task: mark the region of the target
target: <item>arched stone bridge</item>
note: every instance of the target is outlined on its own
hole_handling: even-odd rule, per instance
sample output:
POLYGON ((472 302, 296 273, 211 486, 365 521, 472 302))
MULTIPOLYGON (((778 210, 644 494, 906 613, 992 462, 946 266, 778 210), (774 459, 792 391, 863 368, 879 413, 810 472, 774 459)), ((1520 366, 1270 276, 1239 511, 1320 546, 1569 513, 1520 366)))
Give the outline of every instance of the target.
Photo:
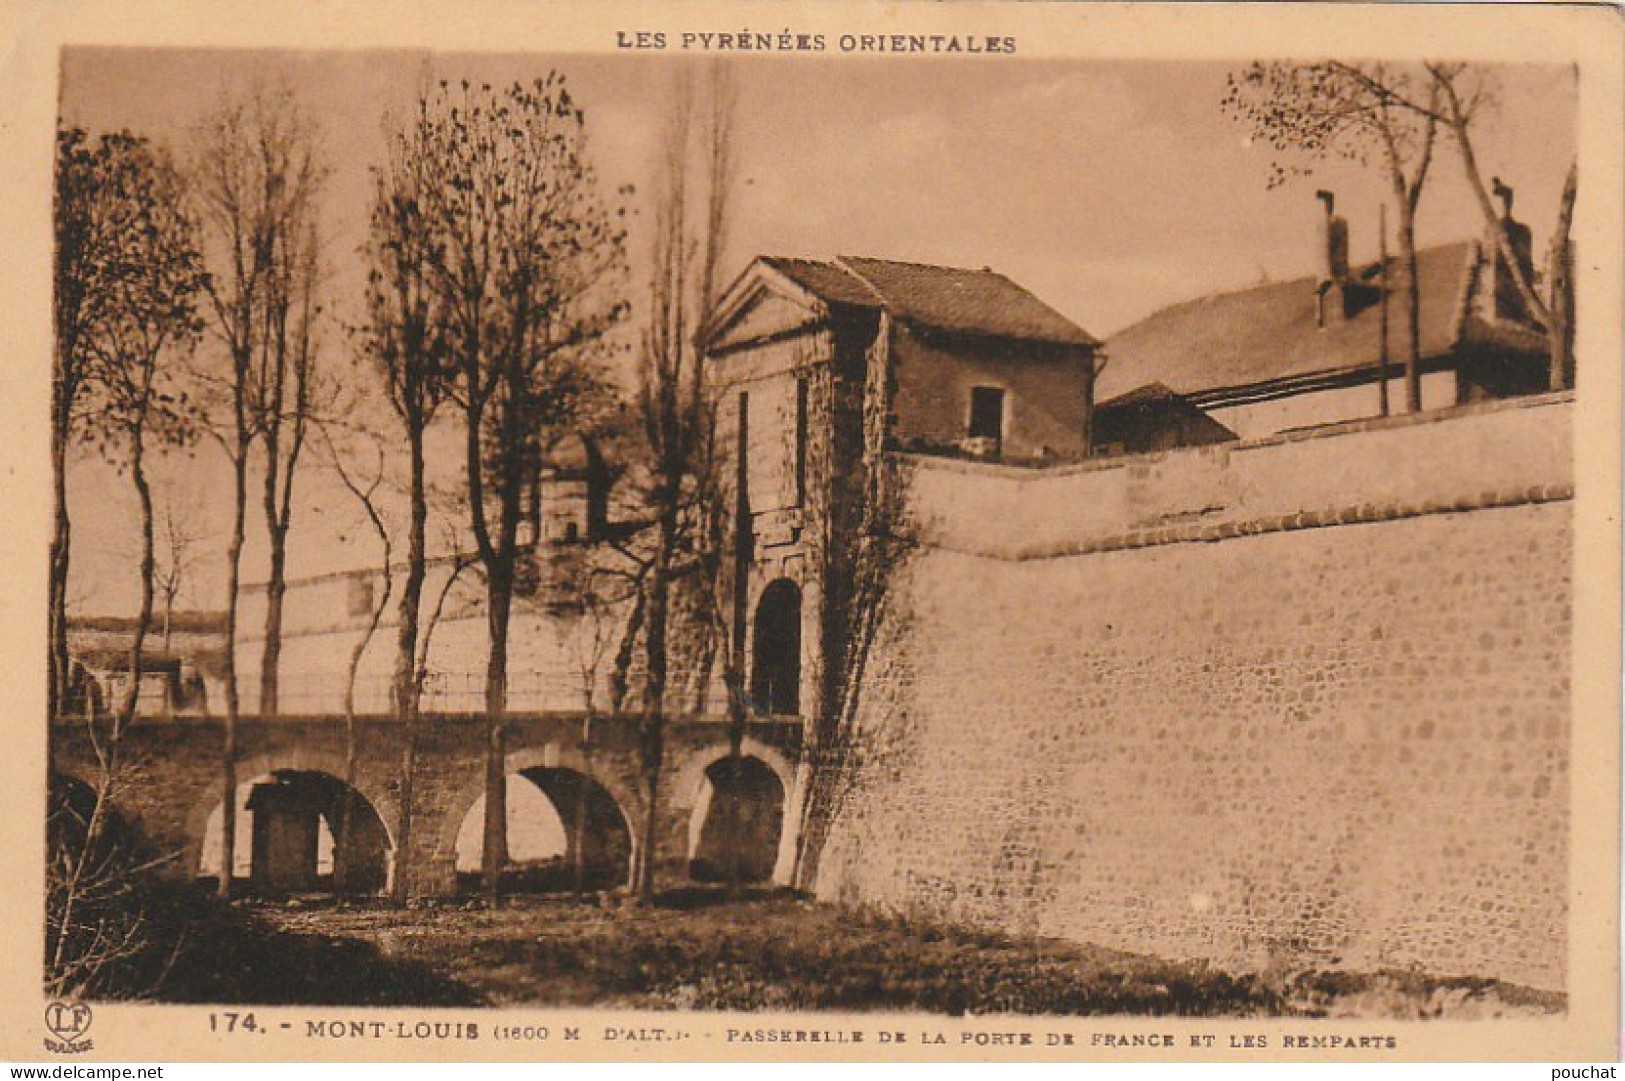
MULTIPOLYGON (((485 720, 479 715, 423 715, 414 774, 413 823, 404 865, 396 853, 404 730, 394 718, 358 718, 354 794, 345 801, 346 725, 336 716, 243 719, 239 724, 237 874, 251 888, 278 893, 331 886, 336 837, 343 837, 346 884, 361 891, 381 889, 403 864, 413 895, 447 895, 458 890, 458 834, 474 821, 475 853, 484 783, 485 720), (347 832, 337 828, 347 802, 352 818, 347 832)), ((717 878, 734 859, 747 879, 788 883, 794 856, 793 814, 803 726, 795 717, 750 723, 739 769, 729 768, 727 727, 719 718, 675 717, 667 722, 656 853, 662 884, 717 878)), ((550 829, 564 834, 561 857, 553 862, 554 877, 577 858, 594 886, 623 883, 644 833, 647 811, 638 763, 635 718, 554 712, 510 715, 504 729, 510 796, 510 835, 523 828, 524 809, 511 793, 528 781, 557 812, 550 829)), ((120 818, 173 858, 174 874, 212 877, 218 873, 220 824, 224 799, 221 771, 222 723, 216 720, 142 718, 128 730, 114 806, 120 818)), ((96 758, 83 726, 67 721, 54 730, 54 768, 70 789, 95 780, 96 758)))

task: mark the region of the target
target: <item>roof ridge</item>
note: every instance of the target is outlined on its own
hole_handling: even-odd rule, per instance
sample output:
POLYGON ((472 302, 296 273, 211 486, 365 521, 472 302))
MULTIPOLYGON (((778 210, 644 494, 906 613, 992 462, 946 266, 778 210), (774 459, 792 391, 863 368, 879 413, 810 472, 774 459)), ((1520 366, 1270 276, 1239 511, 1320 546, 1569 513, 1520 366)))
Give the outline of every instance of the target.
POLYGON ((848 264, 847 259, 862 259, 866 257, 836 255, 832 264, 855 279, 874 296, 883 310, 895 316, 896 302, 885 294, 878 286, 860 272, 848 264))
POLYGON ((781 262, 802 263, 827 266, 834 265, 832 261, 822 260, 804 256, 795 256, 771 254, 762 254, 757 257, 765 261, 772 262, 777 261, 781 262))
MULTIPOLYGON (((1316 275, 1311 273, 1284 279, 1259 282, 1247 286, 1213 291, 1173 302, 1150 313, 1110 336, 1116 338, 1171 313, 1188 309, 1206 303, 1244 295, 1272 288, 1280 288, 1315 283, 1316 275)), ((1477 242, 1471 238, 1463 238, 1417 249, 1416 254, 1419 260, 1426 255, 1443 253, 1455 248, 1461 248, 1465 252, 1477 242)), ((1380 259, 1373 259, 1350 267, 1351 276, 1359 271, 1372 270, 1378 266, 1380 259)), ((1389 259, 1397 264, 1400 258, 1399 253, 1390 253, 1389 259)))
MULTIPOLYGON (((1096 347, 1100 343, 1063 314, 1011 278, 990 268, 979 270, 854 255, 837 255, 825 260, 761 254, 753 260, 764 272, 782 275, 826 303, 886 312, 897 319, 946 332, 1096 347)), ((739 293, 739 284, 730 288, 730 296, 739 293)))
POLYGON ((853 259, 879 263, 933 270, 943 270, 969 274, 985 274, 995 276, 1013 282, 1007 275, 1000 271, 995 270, 990 266, 970 267, 941 263, 931 263, 871 256, 837 255, 836 260, 844 265, 846 260, 853 259))

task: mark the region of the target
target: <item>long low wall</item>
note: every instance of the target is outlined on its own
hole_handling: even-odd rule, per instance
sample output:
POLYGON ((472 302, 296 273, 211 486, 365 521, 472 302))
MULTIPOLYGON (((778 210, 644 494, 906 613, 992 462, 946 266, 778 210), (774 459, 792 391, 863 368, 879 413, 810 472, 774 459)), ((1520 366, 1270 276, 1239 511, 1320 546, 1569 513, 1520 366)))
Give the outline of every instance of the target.
POLYGON ((1044 473, 911 461, 912 501, 925 542, 897 573, 859 718, 862 769, 832 828, 817 880, 821 896, 934 918, 1246 967, 1307 964, 1363 969, 1413 966, 1561 989, 1565 973, 1570 705, 1571 401, 1545 398, 1327 432, 1044 473))
POLYGON ((1512 400, 1415 416, 1353 422, 1339 427, 1158 454, 1108 459, 1044 471, 917 457, 899 460, 909 479, 909 514, 930 546, 1013 560, 1180 539, 1221 539, 1221 534, 1294 527, 1301 516, 1314 524, 1542 499, 1567 498, 1572 494, 1572 395, 1564 394, 1512 400))

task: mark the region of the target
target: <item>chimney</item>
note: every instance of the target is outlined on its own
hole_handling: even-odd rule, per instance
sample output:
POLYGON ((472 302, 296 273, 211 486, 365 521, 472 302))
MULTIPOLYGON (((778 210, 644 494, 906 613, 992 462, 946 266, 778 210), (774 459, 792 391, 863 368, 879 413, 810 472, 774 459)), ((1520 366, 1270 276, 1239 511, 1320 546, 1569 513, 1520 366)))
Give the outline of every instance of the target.
MULTIPOLYGON (((1505 259, 1501 254, 1495 236, 1486 238, 1485 249, 1492 257, 1492 314, 1494 319, 1528 322, 1530 318, 1528 308, 1505 259)), ((1499 228, 1506 236, 1525 281, 1533 285, 1532 230, 1512 217, 1514 190, 1498 177, 1492 177, 1492 193, 1501 206, 1499 228)))
POLYGON ((1498 176, 1492 178, 1492 188, 1494 196, 1501 204, 1501 220, 1511 220, 1511 214, 1514 197, 1514 190, 1502 182, 1498 176))
POLYGON ((1322 189, 1316 192, 1316 197, 1324 206, 1319 228, 1319 254, 1320 262, 1317 284, 1317 326, 1325 327, 1326 297, 1334 287, 1341 291, 1348 281, 1349 263, 1348 225, 1345 219, 1335 214, 1335 195, 1330 191, 1322 189))

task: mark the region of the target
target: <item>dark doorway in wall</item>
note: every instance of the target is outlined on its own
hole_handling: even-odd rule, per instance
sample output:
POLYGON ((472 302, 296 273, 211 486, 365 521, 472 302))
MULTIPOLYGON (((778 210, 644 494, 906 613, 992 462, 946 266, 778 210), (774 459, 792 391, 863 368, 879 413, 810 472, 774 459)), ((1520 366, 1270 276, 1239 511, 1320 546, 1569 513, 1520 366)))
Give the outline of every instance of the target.
POLYGON ((756 612, 752 658, 751 693, 757 707, 773 714, 792 715, 799 713, 799 695, 801 644, 801 592, 793 582, 781 579, 770 584, 763 593, 756 612))

